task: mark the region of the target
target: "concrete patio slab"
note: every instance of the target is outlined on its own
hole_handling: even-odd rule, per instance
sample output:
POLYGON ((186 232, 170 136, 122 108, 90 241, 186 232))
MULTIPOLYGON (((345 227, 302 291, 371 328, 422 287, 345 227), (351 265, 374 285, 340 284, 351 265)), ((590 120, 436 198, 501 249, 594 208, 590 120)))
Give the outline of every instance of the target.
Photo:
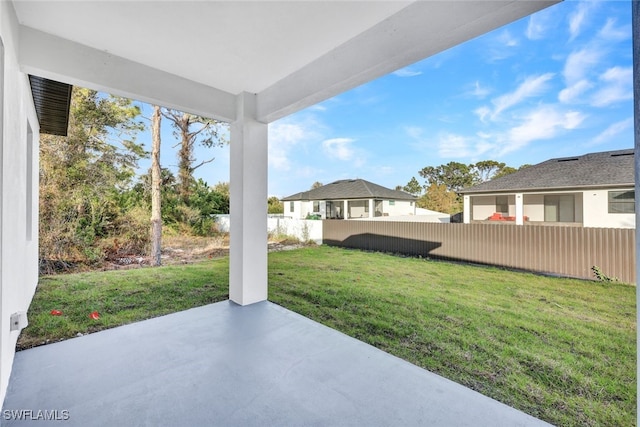
POLYGON ((225 301, 17 353, 2 416, 2 426, 47 425, 82 426, 206 426, 394 426, 539 426, 548 424, 343 334, 269 302, 242 307, 225 301), (59 420, 42 421, 47 417, 59 420))

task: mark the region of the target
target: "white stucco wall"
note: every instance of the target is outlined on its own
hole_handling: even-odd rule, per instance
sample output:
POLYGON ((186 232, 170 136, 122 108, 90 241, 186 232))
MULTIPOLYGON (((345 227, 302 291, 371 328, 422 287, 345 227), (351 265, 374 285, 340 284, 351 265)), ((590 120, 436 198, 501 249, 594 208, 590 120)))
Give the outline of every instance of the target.
POLYGON ((0 213, 0 369, 0 401, 4 400, 11 370, 15 346, 20 331, 10 331, 10 317, 12 313, 27 310, 36 288, 38 277, 38 175, 39 127, 34 108, 27 76, 19 71, 17 60, 17 24, 11 3, 2 1, 0 5, 0 92, 3 102, 0 112, 0 157, 1 167, 0 186, 1 190, 0 213), (27 160, 29 153, 31 157, 29 166, 27 160), (28 131, 30 126, 31 136, 28 131))
POLYGON ((619 189, 601 190, 595 190, 585 191, 583 195, 583 204, 584 208, 583 217, 583 222, 585 227, 600 227, 623 228, 635 228, 635 213, 625 214, 618 213, 612 214, 608 213, 608 194, 609 190, 618 191, 632 190, 629 188, 617 188, 619 189))
POLYGON ((523 212, 524 216, 528 217, 529 221, 533 221, 540 222, 544 221, 544 195, 540 194, 523 194, 524 203, 524 207, 523 212))
POLYGON ((393 206, 390 200, 383 200, 383 214, 390 216, 415 215, 415 203, 411 201, 403 200, 395 200, 393 206))
POLYGON ((347 218, 350 219, 365 218, 369 218, 370 214, 369 209, 369 199, 365 200, 352 200, 347 202, 347 218))
POLYGON ((284 216, 293 218, 298 219, 306 219, 307 215, 312 213, 313 207, 313 202, 307 201, 284 201, 284 216), (294 209, 291 212, 291 204, 293 204, 294 209))
POLYGON ((496 196, 471 196, 471 206, 472 211, 470 220, 485 220, 491 216, 495 213, 496 207, 496 196))

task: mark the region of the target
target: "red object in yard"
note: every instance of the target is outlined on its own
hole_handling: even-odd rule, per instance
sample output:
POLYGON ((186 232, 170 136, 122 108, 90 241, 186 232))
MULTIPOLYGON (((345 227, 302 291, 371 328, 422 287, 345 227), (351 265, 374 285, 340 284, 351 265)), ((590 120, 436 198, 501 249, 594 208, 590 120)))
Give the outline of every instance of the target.
POLYGON ((98 312, 96 311, 94 311, 88 316, 92 319, 96 320, 100 318, 100 316, 98 312))
POLYGON ((488 218, 491 221, 500 221, 505 220, 505 219, 501 213, 494 213, 493 215, 488 218))
POLYGON ((63 314, 62 311, 55 309, 53 310, 51 310, 50 314, 54 316, 61 316, 63 314))

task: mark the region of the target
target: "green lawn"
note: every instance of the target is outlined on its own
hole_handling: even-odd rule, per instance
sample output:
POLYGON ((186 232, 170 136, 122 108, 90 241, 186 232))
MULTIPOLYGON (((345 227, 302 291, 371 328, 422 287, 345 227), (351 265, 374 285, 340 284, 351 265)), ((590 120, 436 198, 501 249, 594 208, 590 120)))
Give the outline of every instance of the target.
MULTIPOLYGON (((269 254, 270 300, 274 302, 542 419, 557 425, 593 425, 630 426, 636 423, 636 313, 635 286, 546 277, 502 270, 334 248, 322 246, 269 254)), ((54 276, 42 279, 29 313, 30 326, 21 333, 20 345, 29 346, 68 337, 225 299, 228 285, 228 258, 198 264, 147 269, 54 276), (92 320, 87 316, 96 309, 101 315, 100 319, 92 320), (51 309, 63 310, 63 316, 50 316, 51 309)))

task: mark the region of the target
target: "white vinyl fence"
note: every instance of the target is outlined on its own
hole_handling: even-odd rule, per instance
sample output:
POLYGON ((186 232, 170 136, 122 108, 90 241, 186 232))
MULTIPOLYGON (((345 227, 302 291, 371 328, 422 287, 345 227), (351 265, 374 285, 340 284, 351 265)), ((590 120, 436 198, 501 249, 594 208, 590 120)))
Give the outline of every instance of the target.
MULTIPOLYGON (((303 220, 277 216, 269 216, 267 224, 268 233, 276 235, 286 235, 295 237, 302 241, 312 241, 318 244, 322 244, 322 221, 318 220, 303 220)), ((221 232, 229 232, 230 228, 230 215, 216 215, 217 226, 221 232)))

